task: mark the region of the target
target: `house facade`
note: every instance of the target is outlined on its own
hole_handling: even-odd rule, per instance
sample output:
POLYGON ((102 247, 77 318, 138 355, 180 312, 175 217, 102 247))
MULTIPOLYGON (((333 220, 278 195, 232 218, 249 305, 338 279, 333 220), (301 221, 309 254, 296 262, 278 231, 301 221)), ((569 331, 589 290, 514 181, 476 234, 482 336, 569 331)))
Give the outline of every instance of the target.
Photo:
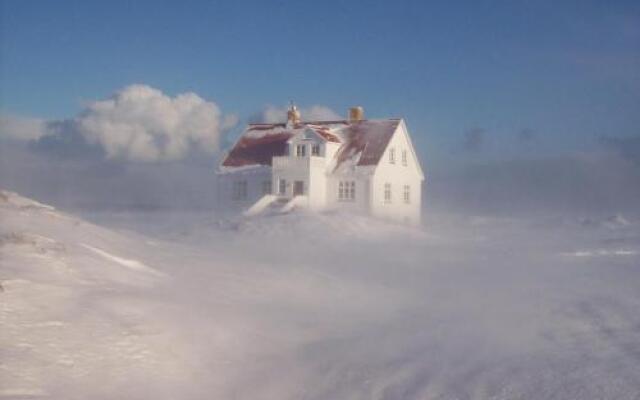
POLYGON ((355 107, 349 110, 349 119, 336 121, 301 121, 299 111, 292 105, 289 110, 287 122, 274 124, 250 124, 231 149, 223 158, 217 170, 217 182, 218 204, 222 212, 256 215, 267 213, 284 213, 296 208, 305 208, 316 211, 341 209, 412 224, 420 224, 422 187, 424 175, 403 119, 364 119, 363 108, 355 107))

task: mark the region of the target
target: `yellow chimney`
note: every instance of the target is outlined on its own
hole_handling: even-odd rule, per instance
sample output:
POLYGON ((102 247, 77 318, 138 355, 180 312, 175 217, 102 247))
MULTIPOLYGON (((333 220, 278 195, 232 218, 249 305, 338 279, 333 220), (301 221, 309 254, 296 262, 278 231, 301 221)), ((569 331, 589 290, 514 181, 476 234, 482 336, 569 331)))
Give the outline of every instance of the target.
POLYGON ((293 102, 291 102, 290 106, 287 112, 287 125, 289 125, 294 126, 300 122, 300 113, 297 108, 293 102))
POLYGON ((351 107, 349 110, 349 122, 355 122, 360 121, 364 119, 364 111, 363 107, 359 106, 354 106, 356 107, 351 107))

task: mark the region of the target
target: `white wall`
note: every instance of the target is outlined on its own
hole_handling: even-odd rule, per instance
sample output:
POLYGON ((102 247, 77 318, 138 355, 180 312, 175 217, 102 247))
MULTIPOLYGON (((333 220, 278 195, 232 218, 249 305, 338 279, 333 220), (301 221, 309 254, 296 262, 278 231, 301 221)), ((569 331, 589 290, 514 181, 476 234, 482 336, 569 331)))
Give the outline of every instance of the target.
POLYGON ((334 159, 335 155, 342 145, 341 143, 330 142, 326 142, 324 146, 324 155, 325 157, 328 161, 329 162, 334 159))
POLYGON ((293 197, 294 181, 304 181, 304 193, 308 198, 308 206, 315 210, 323 210, 326 206, 326 190, 327 186, 326 179, 326 170, 328 162, 332 159, 336 146, 327 143, 310 129, 290 139, 288 143, 289 149, 289 156, 273 157, 273 188, 276 195, 280 179, 285 179, 287 183, 285 197, 293 197), (297 157, 296 147, 300 145, 306 146, 305 157, 297 157), (315 144, 320 146, 320 156, 312 156, 312 148, 315 144))
POLYGON ((309 207, 314 210, 322 210, 326 208, 327 201, 327 177, 326 173, 327 159, 323 157, 312 157, 310 161, 310 169, 309 175, 311 184, 309 188, 309 207))
POLYGON ((281 157, 274 157, 273 162, 273 182, 274 194, 278 194, 279 179, 285 179, 287 183, 285 197, 293 197, 294 181, 300 181, 304 182, 304 195, 308 196, 309 200, 309 207, 318 210, 324 208, 326 204, 326 159, 322 157, 308 157, 285 156, 281 157))
POLYGON ((405 124, 401 123, 398 127, 379 163, 372 178, 371 191, 371 211, 373 215, 380 217, 418 225, 421 220, 421 200, 423 178, 419 162, 414 152, 405 124), (385 183, 390 183, 392 195, 391 202, 386 202, 384 197, 385 183), (410 203, 405 203, 403 196, 404 185, 410 186, 410 203), (390 163, 389 154, 391 149, 395 149, 395 164, 390 163), (402 150, 407 151, 407 165, 402 164, 402 150))
POLYGON ((355 212, 365 213, 369 213, 370 195, 370 179, 365 176, 360 176, 353 174, 330 175, 327 180, 327 189, 326 193, 327 197, 327 207, 330 209, 343 209, 355 212), (355 199, 352 201, 339 199, 339 185, 340 181, 344 181, 348 182, 353 181, 355 182, 355 199))
POLYGON ((267 166, 259 166, 259 167, 227 173, 218 174, 217 179, 216 198, 217 196, 217 209, 220 214, 238 213, 247 209, 264 195, 262 189, 263 182, 271 180, 271 168, 267 166), (234 191, 234 183, 232 183, 238 181, 247 181, 247 195, 246 199, 239 200, 233 199, 234 191))
POLYGON ((418 225, 421 221, 421 191, 422 181, 419 179, 395 179, 382 175, 378 175, 373 178, 373 182, 371 186, 371 214, 377 217, 418 225), (392 195, 391 202, 387 203, 384 196, 385 188, 385 183, 390 183, 392 195), (410 203, 404 203, 404 185, 410 186, 410 203))

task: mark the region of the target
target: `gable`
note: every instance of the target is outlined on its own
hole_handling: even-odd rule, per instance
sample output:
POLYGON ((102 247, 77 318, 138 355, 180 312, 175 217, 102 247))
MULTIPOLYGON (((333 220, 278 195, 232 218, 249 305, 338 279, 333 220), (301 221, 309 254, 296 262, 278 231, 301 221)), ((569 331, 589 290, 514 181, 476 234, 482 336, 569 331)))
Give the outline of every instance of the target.
POLYGON ((317 135, 321 137, 325 140, 329 142, 340 143, 341 141, 339 137, 336 134, 332 133, 330 128, 326 125, 321 125, 309 124, 309 125, 317 135))
POLYGON ((419 175, 421 179, 425 179, 423 168, 422 170, 422 165, 419 159, 411 138, 411 136, 408 131, 406 124, 402 120, 402 129, 409 151, 410 156, 413 161, 413 164, 419 175))
MULTIPOLYGON (((311 141, 315 143, 322 143, 328 141, 334 141, 332 140, 328 140, 327 137, 331 138, 331 134, 327 132, 327 133, 322 134, 312 127, 308 126, 306 129, 302 130, 297 133, 293 134, 289 141, 290 143, 307 142, 311 141)), ((335 140, 339 143, 341 141, 334 136, 335 140)))
POLYGON ((384 150, 383 154, 376 167, 376 172, 391 173, 414 174, 421 179, 424 179, 422 168, 412 143, 411 138, 405 123, 402 120, 398 129, 397 129, 384 150), (393 150, 395 162, 391 163, 391 158, 390 154, 393 150), (403 161, 403 153, 405 153, 407 161, 405 165, 403 161))

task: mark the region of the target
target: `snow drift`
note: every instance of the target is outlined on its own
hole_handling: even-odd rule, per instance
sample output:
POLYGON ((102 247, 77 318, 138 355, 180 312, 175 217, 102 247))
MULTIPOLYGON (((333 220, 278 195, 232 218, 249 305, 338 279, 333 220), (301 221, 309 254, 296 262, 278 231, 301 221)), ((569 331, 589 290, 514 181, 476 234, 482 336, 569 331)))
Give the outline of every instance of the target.
POLYGON ((350 215, 299 215, 241 220, 220 226, 211 216, 200 215, 196 224, 162 223, 162 215, 153 215, 152 236, 131 232, 127 222, 101 215, 113 228, 107 229, 12 193, 1 192, 0 207, 0 398, 110 399, 115 398, 388 399, 511 399, 603 398, 636 399, 640 389, 640 293, 636 287, 640 274, 640 228, 636 220, 621 215, 600 220, 519 219, 428 215, 428 228, 418 231, 350 215))

